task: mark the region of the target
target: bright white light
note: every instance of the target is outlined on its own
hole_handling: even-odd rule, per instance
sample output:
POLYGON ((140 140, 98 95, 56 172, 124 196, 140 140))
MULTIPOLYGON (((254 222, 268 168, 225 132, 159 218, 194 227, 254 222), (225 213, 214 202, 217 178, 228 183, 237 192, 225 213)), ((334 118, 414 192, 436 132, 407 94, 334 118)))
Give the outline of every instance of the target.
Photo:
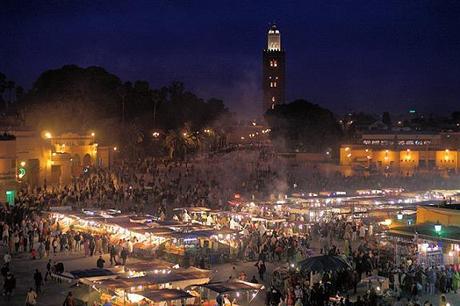
POLYGON ((144 296, 137 294, 129 293, 127 294, 128 300, 129 300, 134 303, 137 303, 144 299, 144 296))

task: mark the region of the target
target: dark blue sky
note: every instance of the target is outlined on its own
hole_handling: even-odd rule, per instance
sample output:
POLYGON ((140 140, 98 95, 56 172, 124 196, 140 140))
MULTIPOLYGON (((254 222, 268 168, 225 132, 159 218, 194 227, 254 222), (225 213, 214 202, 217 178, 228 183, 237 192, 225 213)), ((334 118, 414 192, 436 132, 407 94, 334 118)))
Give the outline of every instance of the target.
POLYGON ((260 109, 261 52, 265 45, 267 24, 275 20, 281 30, 283 46, 287 53, 287 99, 304 98, 337 111, 358 110, 379 112, 386 110, 401 112, 413 107, 426 112, 448 112, 459 108, 460 85, 460 1, 388 0, 348 1, 344 0, 290 1, 195 0, 185 1, 112 1, 58 0, 51 1, 29 0, 3 0, 0 10, 0 71, 28 88, 42 71, 68 64, 77 64, 82 66, 99 65, 127 80, 146 79, 154 88, 178 79, 205 98, 213 96, 222 98, 231 109, 251 114, 260 109))

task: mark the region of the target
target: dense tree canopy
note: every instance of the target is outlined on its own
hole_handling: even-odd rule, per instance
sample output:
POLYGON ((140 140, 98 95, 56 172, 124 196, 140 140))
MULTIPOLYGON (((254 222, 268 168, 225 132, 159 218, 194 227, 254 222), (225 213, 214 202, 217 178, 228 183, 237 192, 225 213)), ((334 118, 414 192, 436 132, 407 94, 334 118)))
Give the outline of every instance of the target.
POLYGON ((315 152, 322 152, 327 149, 336 147, 341 136, 341 130, 332 112, 317 105, 308 102, 304 100, 297 100, 291 103, 277 106, 273 109, 267 111, 265 117, 271 129, 271 137, 274 145, 283 150, 292 151, 315 152))
POLYGON ((24 91, 22 87, 17 85, 13 80, 8 79, 6 75, 0 72, 0 111, 5 112, 9 111, 13 103, 22 98, 24 91))
POLYGON ((186 89, 182 83, 174 82, 170 85, 157 89, 152 89, 148 82, 139 80, 134 82, 123 82, 116 76, 99 67, 82 68, 74 65, 68 65, 58 69, 46 71, 40 75, 33 85, 32 89, 20 101, 21 109, 26 117, 26 123, 34 127, 51 130, 57 133, 68 131, 86 132, 90 130, 96 130, 99 136, 110 142, 116 141, 115 137, 124 139, 130 137, 131 141, 142 142, 145 135, 150 135, 153 130, 162 130, 165 135, 168 131, 181 129, 186 123, 193 129, 200 129, 211 124, 221 116, 227 113, 227 109, 221 100, 213 99, 205 101, 186 89), (125 135, 129 132, 135 135, 125 135))

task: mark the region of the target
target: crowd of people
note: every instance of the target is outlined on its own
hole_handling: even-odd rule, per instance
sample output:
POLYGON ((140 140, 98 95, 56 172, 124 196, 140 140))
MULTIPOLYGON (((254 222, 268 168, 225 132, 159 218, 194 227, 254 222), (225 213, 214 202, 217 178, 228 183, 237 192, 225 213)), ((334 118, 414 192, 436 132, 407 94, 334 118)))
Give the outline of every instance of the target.
MULTIPOLYGON (((12 257, 24 255, 33 260, 47 259, 45 277, 37 269, 33 274, 34 288, 30 288, 26 298, 26 305, 35 305, 42 286, 57 270, 63 271, 63 266, 53 260, 53 256, 61 254, 78 254, 95 258, 96 267, 103 268, 106 262, 101 255, 108 254, 110 265, 125 264, 132 254, 135 241, 125 240, 113 241, 105 234, 93 234, 72 229, 63 231, 59 223, 43 214, 49 207, 58 206, 113 208, 134 212, 146 212, 156 215, 161 220, 172 218, 174 208, 200 206, 221 210, 228 210, 227 201, 237 193, 249 198, 271 197, 275 194, 307 187, 316 190, 342 185, 352 187, 361 186, 363 178, 346 178, 337 174, 327 177, 314 174, 300 178, 290 173, 288 165, 269 149, 264 148, 258 151, 234 151, 227 154, 212 156, 205 160, 183 161, 167 161, 150 158, 137 161, 119 161, 110 169, 90 169, 67 185, 57 186, 25 187, 18 192, 15 207, 0 207, 1 244, 5 253, 1 271, 5 298, 11 296, 16 286, 16 280, 10 264, 12 257)), ((366 293, 357 295, 357 287, 364 278, 376 274, 389 279, 389 288, 396 292, 394 305, 425 305, 418 300, 422 294, 442 294, 458 291, 460 282, 460 272, 451 267, 437 268, 416 266, 415 259, 397 263, 392 255, 380 248, 375 235, 380 229, 372 224, 338 218, 331 218, 314 224, 294 236, 281 225, 278 229, 269 230, 262 224, 247 223, 239 224, 234 220, 226 220, 224 226, 242 230, 242 235, 236 256, 238 260, 255 261, 258 273, 251 278, 251 282, 265 282, 267 286, 266 305, 385 305, 381 294, 371 287, 366 293), (340 271, 326 271, 307 276, 298 273, 297 263, 314 254, 340 255, 347 259, 352 269, 340 271), (267 264, 287 265, 286 271, 276 271, 271 275, 267 275, 267 264)), ((366 183, 386 185, 390 183, 385 176, 368 178, 366 183)), ((207 225, 218 226, 220 222, 208 216, 207 225)), ((183 216, 174 218, 187 222, 183 216)), ((410 180, 415 178, 403 178, 400 180, 410 180)))

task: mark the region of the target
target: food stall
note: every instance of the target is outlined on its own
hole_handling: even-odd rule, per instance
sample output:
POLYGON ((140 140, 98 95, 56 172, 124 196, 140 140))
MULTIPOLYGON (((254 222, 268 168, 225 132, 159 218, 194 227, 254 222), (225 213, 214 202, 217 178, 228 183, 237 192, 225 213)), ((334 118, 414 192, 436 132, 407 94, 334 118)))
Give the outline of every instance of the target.
POLYGON ((192 285, 190 288, 200 292, 201 301, 200 305, 209 306, 213 306, 217 303, 215 302, 217 294, 220 294, 224 296, 225 304, 227 306, 249 305, 254 302, 255 299, 259 292, 265 288, 262 284, 256 284, 239 280, 213 282, 201 285, 192 285))
MULTIPOLYGON (((169 292, 169 297, 166 301, 176 300, 175 296, 173 291, 181 291, 185 288, 195 284, 201 285, 209 282, 211 275, 211 271, 195 268, 191 268, 185 269, 180 268, 168 270, 157 270, 141 276, 118 275, 116 278, 99 280, 89 279, 80 279, 80 283, 96 290, 100 292, 100 301, 111 300, 114 305, 163 305, 165 293, 169 292)), ((173 303, 169 305, 183 305, 181 304, 185 299, 188 306, 195 304, 194 297, 187 293, 178 298, 178 304, 173 303)))

